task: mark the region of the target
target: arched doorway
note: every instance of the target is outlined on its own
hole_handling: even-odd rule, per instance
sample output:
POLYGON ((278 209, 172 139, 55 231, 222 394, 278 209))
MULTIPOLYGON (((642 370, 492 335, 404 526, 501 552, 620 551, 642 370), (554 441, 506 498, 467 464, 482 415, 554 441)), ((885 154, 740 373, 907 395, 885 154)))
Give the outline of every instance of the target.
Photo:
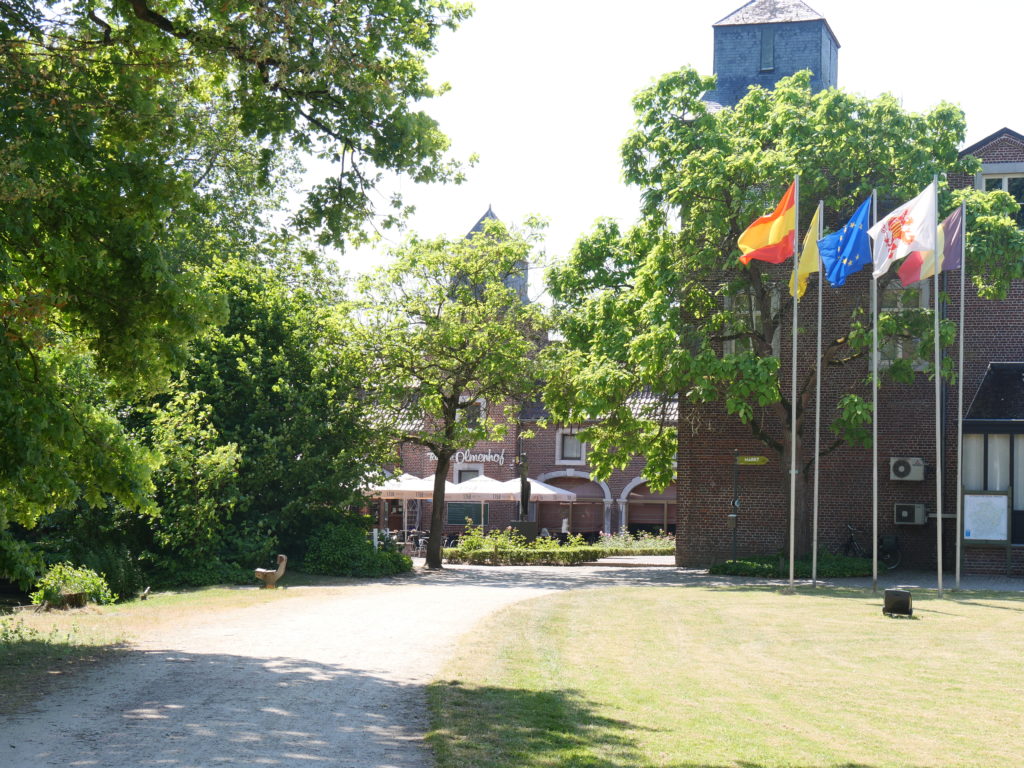
POLYGON ((563 471, 543 475, 537 479, 559 488, 571 491, 577 495, 576 501, 568 503, 544 502, 537 503, 537 519, 538 529, 547 528, 550 533, 555 534, 565 532, 582 535, 589 540, 596 540, 600 531, 610 529, 610 520, 611 494, 606 483, 591 480, 588 474, 582 473, 567 474, 563 471))
POLYGON ((661 531, 674 535, 676 528, 675 512, 676 502, 676 487, 671 485, 659 493, 654 492, 643 478, 635 478, 624 489, 618 500, 622 516, 621 527, 631 533, 647 532, 654 533, 661 531))

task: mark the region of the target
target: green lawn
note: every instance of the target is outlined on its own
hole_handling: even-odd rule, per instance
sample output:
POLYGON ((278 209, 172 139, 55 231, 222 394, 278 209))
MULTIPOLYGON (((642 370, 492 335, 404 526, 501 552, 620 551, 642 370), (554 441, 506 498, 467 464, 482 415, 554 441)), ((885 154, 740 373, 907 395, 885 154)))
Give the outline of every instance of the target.
POLYGON ((941 601, 916 591, 914 620, 883 618, 880 597, 859 591, 823 590, 787 595, 768 588, 714 589, 648 587, 581 591, 536 599, 501 611, 460 644, 457 656, 430 692, 433 729, 429 738, 437 753, 439 768, 471 767, 585 766, 589 768, 732 766, 743 767, 1021 766, 1024 762, 1024 595, 949 595, 941 601))

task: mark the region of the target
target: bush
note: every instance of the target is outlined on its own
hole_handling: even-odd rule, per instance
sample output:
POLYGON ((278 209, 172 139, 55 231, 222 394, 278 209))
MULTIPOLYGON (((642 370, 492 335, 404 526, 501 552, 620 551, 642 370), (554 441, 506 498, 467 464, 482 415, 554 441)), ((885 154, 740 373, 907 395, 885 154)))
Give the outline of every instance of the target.
POLYGON ((602 533, 596 542, 594 546, 607 551, 605 556, 637 554, 650 555, 675 555, 675 540, 674 536, 660 532, 656 534, 650 532, 642 531, 635 534, 624 532, 609 534, 602 533))
POLYGON ((53 565, 37 584, 38 589, 29 596, 33 604, 46 604, 52 606, 62 606, 65 602, 64 595, 84 593, 87 600, 99 604, 114 603, 118 596, 112 593, 105 579, 94 571, 87 568, 75 568, 69 561, 53 565))
MULTIPOLYGON (((776 578, 788 576, 788 556, 777 554, 727 561, 715 564, 709 569, 709 573, 717 575, 746 576, 760 578, 776 578)), ((829 578, 863 577, 872 575, 872 561, 869 559, 836 555, 823 550, 818 555, 818 578, 829 578)), ((794 564, 794 574, 796 578, 811 579, 812 571, 811 557, 797 559, 794 564)))
POLYGON ((492 565, 553 565, 572 566, 594 561, 602 554, 593 547, 585 546, 563 546, 551 548, 518 548, 462 550, 458 548, 444 549, 443 556, 446 561, 453 564, 492 565))
POLYGON ((308 573, 335 576, 375 577, 410 571, 412 567, 411 559, 386 545, 375 551, 367 533, 372 521, 368 516, 348 515, 337 522, 329 524, 315 531, 308 541, 308 548, 303 567, 308 573))

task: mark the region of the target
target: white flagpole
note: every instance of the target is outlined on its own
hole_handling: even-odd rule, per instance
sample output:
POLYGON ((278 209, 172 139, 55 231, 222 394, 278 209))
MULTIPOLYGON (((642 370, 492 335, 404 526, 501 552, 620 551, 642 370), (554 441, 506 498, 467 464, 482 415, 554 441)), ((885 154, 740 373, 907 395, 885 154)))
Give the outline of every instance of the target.
MULTIPOLYGON (((872 410, 873 414, 872 435, 872 585, 873 593, 877 593, 878 561, 877 540, 878 530, 878 376, 879 362, 878 339, 878 308, 877 279, 872 275, 871 288, 872 335, 872 410)), ((877 191, 872 190, 872 215, 873 227, 877 222, 877 191)))
POLYGON ((965 279, 966 265, 965 261, 966 223, 966 204, 962 201, 961 209, 960 309, 959 314, 958 397, 957 440, 957 491, 956 528, 957 532, 956 545, 955 588, 960 589, 962 530, 962 511, 963 483, 962 478, 963 404, 964 344, 965 320, 964 316, 965 298, 965 279))
MULTIPOLYGON (((816 586, 817 580, 819 494, 820 423, 821 409, 821 366, 822 348, 823 290, 823 268, 819 251, 818 278, 817 326, 816 367, 815 429, 814 464, 813 530, 812 543, 812 585, 816 586)), ((823 235, 823 201, 819 200, 817 212, 818 220, 818 231, 815 236, 820 240, 823 235)))
MULTIPOLYGON (((798 292, 793 290, 793 299, 791 365, 792 392, 791 409, 791 456, 790 479, 790 532, 789 585, 792 590, 794 586, 795 572, 796 483, 797 471, 796 467, 797 423, 797 368, 798 292)), ((795 218, 793 252, 793 271, 794 289, 798 283, 799 207, 799 185, 800 177, 797 173, 794 179, 795 218)))
POLYGON ((940 317, 940 278, 941 265, 938 261, 938 189, 937 185, 938 179, 937 173, 933 178, 934 228, 936 240, 933 257, 934 265, 934 313, 933 324, 934 328, 935 404, 936 474, 936 536, 937 558, 937 593, 939 598, 943 597, 942 519, 943 507, 943 444, 941 432, 941 345, 939 335, 940 317))

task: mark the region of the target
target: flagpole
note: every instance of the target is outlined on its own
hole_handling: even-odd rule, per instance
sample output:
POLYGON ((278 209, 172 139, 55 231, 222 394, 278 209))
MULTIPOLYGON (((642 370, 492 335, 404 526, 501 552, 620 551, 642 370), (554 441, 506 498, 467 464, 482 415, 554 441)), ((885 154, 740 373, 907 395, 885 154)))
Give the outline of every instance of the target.
MULTIPOLYGON (((878 309, 877 278, 872 275, 871 288, 872 336, 872 412, 873 416, 872 431, 872 592, 877 594, 878 564, 877 537, 878 521, 878 372, 879 364, 878 341, 878 309)), ((872 189, 872 225, 877 224, 877 191, 872 189)))
MULTIPOLYGON (((794 588, 795 572, 796 482, 797 408, 797 354, 798 310, 798 291, 794 289, 793 298, 791 365, 792 393, 791 408, 791 455, 790 478, 790 527, 789 588, 794 588)), ((793 253, 793 284, 795 289, 799 284, 797 246, 799 242, 799 189, 800 175, 796 174, 794 180, 794 203, 795 207, 793 253)))
POLYGON ((934 270, 934 313, 933 324, 934 328, 935 402, 936 476, 936 536, 937 558, 937 593, 939 598, 943 597, 942 549, 943 475, 943 444, 941 432, 941 344, 939 335, 940 317, 940 288, 939 277, 942 265, 938 262, 938 177, 936 173, 933 177, 934 199, 934 229, 936 239, 933 252, 934 270))
POLYGON ((962 501, 963 495, 962 470, 963 413, 964 338, 965 322, 964 316, 965 298, 965 279, 966 265, 965 258, 966 228, 966 202, 961 202, 960 300, 959 321, 958 389, 957 450, 957 489, 956 528, 957 532, 956 545, 955 588, 960 590, 960 580, 962 549, 962 501))
MULTIPOLYGON (((816 358, 815 436, 814 457, 813 533, 812 538, 812 585, 816 586, 817 582, 819 495, 820 422, 821 410, 821 359, 822 355, 823 283, 823 273, 824 269, 819 252, 818 265, 817 339, 816 358)), ((823 201, 819 200, 817 213, 818 221, 818 231, 816 235, 819 240, 823 237, 823 201)))

